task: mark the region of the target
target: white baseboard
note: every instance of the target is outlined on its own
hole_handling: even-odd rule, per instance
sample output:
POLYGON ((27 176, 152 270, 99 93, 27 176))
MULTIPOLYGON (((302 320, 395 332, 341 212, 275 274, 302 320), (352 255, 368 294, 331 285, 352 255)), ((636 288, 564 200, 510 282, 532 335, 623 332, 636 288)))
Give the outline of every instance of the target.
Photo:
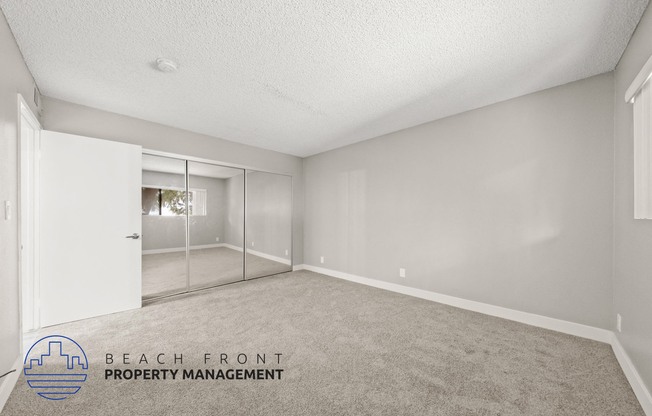
POLYGON ((637 371, 615 334, 608 330, 520 311, 423 290, 368 278, 310 265, 301 264, 294 266, 293 271, 306 270, 374 287, 440 303, 493 316, 572 335, 610 344, 621 367, 647 416, 652 416, 652 396, 637 371))
MULTIPOLYGON (((284 264, 289 265, 291 264, 291 260, 280 257, 275 256, 258 251, 253 250, 248 248, 247 253, 270 260, 284 264)), ((243 251, 242 247, 237 246, 229 244, 224 244, 224 248, 225 247, 241 252, 243 251)))
POLYGON ((647 416, 652 416, 652 396, 625 350, 616 335, 617 334, 613 334, 611 345, 615 355, 638 400, 647 416))
POLYGON ((224 243, 223 246, 230 249, 237 251, 242 252, 243 250, 241 246, 237 246, 230 244, 224 243))
POLYGON ((612 339, 612 331, 572 322, 507 308, 451 296, 429 291, 354 275, 346 273, 304 264, 296 267, 307 270, 358 283, 411 296, 489 315, 581 337, 606 343, 610 343, 612 339))
MULTIPOLYGON (((0 411, 1 413, 9 397, 14 388, 23 368, 22 363, 21 357, 19 355, 11 369, 16 369, 16 371, 7 375, 1 379, 2 383, 0 385, 0 411)), ((5 368, 1 370, 6 371, 5 368)))
MULTIPOLYGON (((187 249, 184 247, 177 247, 173 248, 160 249, 142 250, 142 255, 159 254, 177 252, 182 252, 187 249)), ((189 247, 191 251, 194 250, 214 248, 224 247, 228 244, 221 243, 217 244, 199 245, 189 247)))
POLYGON ((291 264, 291 260, 271 255, 261 252, 249 249, 248 248, 247 252, 253 255, 267 259, 273 261, 284 264, 289 265, 291 264))

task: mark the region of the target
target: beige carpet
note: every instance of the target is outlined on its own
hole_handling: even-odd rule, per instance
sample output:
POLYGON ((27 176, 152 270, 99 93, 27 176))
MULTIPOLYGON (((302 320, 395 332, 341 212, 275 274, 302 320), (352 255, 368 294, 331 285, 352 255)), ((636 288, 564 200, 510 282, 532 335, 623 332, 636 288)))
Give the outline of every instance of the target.
POLYGON ((60 334, 72 337, 85 349, 92 366, 89 378, 78 394, 60 402, 43 400, 27 387, 22 375, 2 415, 414 415, 644 415, 609 345, 492 317, 303 271, 244 282, 155 302, 141 309, 47 328, 41 335, 60 334), (182 366, 166 365, 173 368, 204 368, 202 356, 209 351, 215 359, 214 368, 250 368, 232 363, 220 366, 216 358, 221 353, 282 353, 283 379, 271 381, 196 380, 138 381, 104 381, 104 353, 130 354, 183 353, 186 358, 182 366))
MULTIPOLYGON (((230 283, 243 280, 243 256, 242 252, 225 247, 190 250, 190 283, 191 289, 196 289, 230 283)), ((171 253, 152 254, 142 255, 142 295, 145 299, 186 290, 186 257, 185 252, 173 252, 171 253)), ((252 278, 286 272, 291 266, 247 253, 247 277, 252 278)))

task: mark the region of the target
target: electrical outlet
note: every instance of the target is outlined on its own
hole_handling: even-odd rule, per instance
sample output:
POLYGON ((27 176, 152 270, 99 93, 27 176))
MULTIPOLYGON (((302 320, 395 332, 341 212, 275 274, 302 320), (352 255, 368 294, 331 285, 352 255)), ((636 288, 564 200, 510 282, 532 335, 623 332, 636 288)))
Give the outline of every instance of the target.
POLYGON ((252 240, 251 245, 253 247, 254 247, 254 243, 252 240))
POLYGON ((289 251, 287 248, 285 251, 285 255, 288 256, 289 255, 289 251))
POLYGON ((622 332, 622 319, 620 314, 617 314, 617 323, 616 321, 617 330, 618 332, 622 332))
POLYGON ((404 268, 400 268, 399 271, 399 277, 404 278, 406 277, 406 270, 404 268))
POLYGON ((322 255, 320 258, 320 263, 323 264, 324 262, 324 258, 322 255))
POLYGON ((12 210, 11 201, 6 201, 4 202, 5 208, 5 220, 11 220, 12 216, 12 210))
POLYGON ((216 242, 219 242, 220 240, 220 238, 218 237, 216 237, 216 242))

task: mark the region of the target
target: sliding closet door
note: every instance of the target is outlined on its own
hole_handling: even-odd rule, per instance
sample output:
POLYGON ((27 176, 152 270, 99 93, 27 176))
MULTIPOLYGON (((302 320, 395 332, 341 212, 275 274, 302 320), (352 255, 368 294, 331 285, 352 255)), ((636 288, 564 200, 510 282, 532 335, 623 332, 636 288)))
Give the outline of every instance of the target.
POLYGON ((244 170, 216 165, 189 161, 188 166, 189 228, 190 248, 189 252, 190 290, 199 289, 243 280, 243 254, 242 247, 244 224, 244 170))
POLYGON ((292 271, 292 180, 291 176, 248 170, 246 186, 247 191, 246 210, 246 278, 248 279, 292 271))
POLYGON ((149 155, 143 155, 142 160, 142 286, 142 295, 144 299, 187 291, 188 284, 187 280, 186 239, 187 235, 186 198, 186 164, 185 160, 149 155))

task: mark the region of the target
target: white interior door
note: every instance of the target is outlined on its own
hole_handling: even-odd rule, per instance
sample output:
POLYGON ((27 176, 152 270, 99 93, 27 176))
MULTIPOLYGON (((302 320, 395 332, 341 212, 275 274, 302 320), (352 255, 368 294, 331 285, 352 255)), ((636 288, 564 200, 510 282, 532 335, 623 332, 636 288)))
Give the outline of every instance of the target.
POLYGON ((138 146, 43 130, 41 134, 40 183, 39 217, 40 221, 40 275, 41 325, 46 326, 141 307, 141 239, 125 238, 141 232, 141 168, 142 148, 138 146))

